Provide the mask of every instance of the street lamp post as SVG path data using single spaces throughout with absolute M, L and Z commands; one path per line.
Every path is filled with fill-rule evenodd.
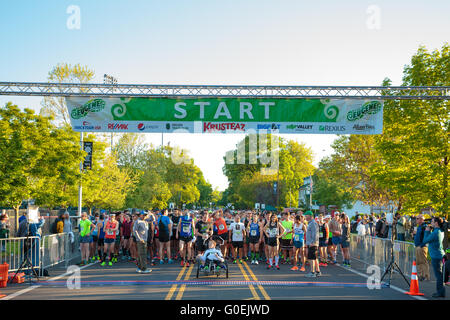
M 116 85 L 118 84 L 118 80 L 114 77 L 106 74 L 104 74 L 104 81 L 103 79 L 104 84 Z M 113 150 L 113 132 L 111 132 L 111 153 Z M 111 92 L 114 92 L 114 87 L 112 87 L 111 90 Z

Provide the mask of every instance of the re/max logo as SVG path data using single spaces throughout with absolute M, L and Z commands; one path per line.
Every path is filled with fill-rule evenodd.
M 123 124 L 115 123 L 111 124 L 112 123 L 108 124 L 108 129 L 111 130 L 128 130 L 128 124 Z

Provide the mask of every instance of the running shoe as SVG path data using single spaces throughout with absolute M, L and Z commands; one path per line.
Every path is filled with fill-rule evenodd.
M 251 263 L 252 265 L 256 263 L 253 263 L 256 261 L 252 260 Z
M 164 260 L 160 260 L 160 262 L 159 262 L 161 265 L 164 264 Z
M 106 262 L 104 260 L 101 264 L 101 266 L 105 266 L 106 264 Z
M 185 266 L 184 265 L 184 260 L 181 260 L 181 267 Z
M 221 269 L 220 266 L 216 266 L 216 271 L 219 271 Z
M 269 265 L 268 264 L 267 269 L 271 269 L 272 267 L 273 266 Z
M 316 275 L 316 277 L 318 277 L 322 275 L 322 273 L 320 271 L 315 273 Z
M 258 265 L 259 263 L 256 259 L 255 261 L 255 265 Z
M 242 264 L 243 263 L 242 259 L 239 259 L 239 263 Z
M 112 262 L 110 260 L 108 264 L 110 266 L 112 266 Z
M 189 267 L 189 262 L 186 262 L 185 267 Z
M 281 270 L 280 269 L 279 265 L 277 265 L 275 266 L 277 270 Z
M 149 268 L 146 269 L 140 272 L 145 273 L 151 273 L 152 271 L 152 269 L 147 269 Z
M 295 266 L 290 269 L 291 271 L 295 271 L 299 270 L 297 266 Z
M 207 266 L 205 266 L 204 269 L 205 271 L 209 271 L 209 267 Z
M 329 265 L 327 263 L 323 263 L 323 267 L 327 267 Z
M 80 262 L 79 266 L 83 266 L 87 263 L 84 262 L 84 260 Z
M 311 277 L 316 277 L 318 276 L 314 273 L 311 272 L 305 275 L 305 277 L 306 277 L 313 278 Z
M 142 270 L 139 268 L 137 268 L 136 271 L 138 273 L 142 273 Z
M 172 264 L 175 262 L 171 259 L 169 259 L 168 262 L 168 264 Z
M 299 269 L 301 272 L 305 272 L 305 268 L 303 266 Z

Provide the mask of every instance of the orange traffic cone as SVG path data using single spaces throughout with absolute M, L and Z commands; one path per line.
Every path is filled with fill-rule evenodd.
M 405 292 L 405 294 L 416 296 L 418 295 L 423 296 L 424 294 L 419 292 L 419 286 L 416 267 L 416 263 L 417 262 L 413 261 L 412 273 L 411 278 L 410 290 L 409 292 Z

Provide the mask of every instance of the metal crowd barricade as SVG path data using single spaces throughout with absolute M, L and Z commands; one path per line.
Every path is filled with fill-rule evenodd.
M 0 264 L 9 263 L 9 271 L 13 272 L 19 270 L 27 255 L 33 267 L 38 268 L 45 269 L 59 264 L 65 262 L 65 267 L 72 263 L 77 263 L 81 255 L 79 244 L 79 236 L 78 232 L 73 232 L 73 234 L 63 233 L 43 236 L 42 238 L 35 236 L 31 237 L 11 238 L 0 239 Z
M 72 234 L 66 233 L 55 234 L 44 236 L 42 239 L 41 253 L 42 257 L 42 265 L 44 269 L 57 265 L 65 261 L 66 268 L 71 262 L 71 261 L 82 256 L 79 247 L 79 237 L 77 232 L 73 232 Z
M 9 271 L 18 271 L 27 256 L 33 267 L 39 267 L 40 261 L 40 241 L 39 237 L 34 236 L 32 237 L 8 238 L 0 239 L 0 264 L 7 263 L 9 264 Z
M 415 247 L 413 243 L 395 240 L 392 244 L 391 240 L 369 236 L 360 236 L 355 234 L 351 234 L 350 245 L 350 255 L 352 260 L 355 260 L 363 264 L 366 268 L 370 265 L 378 265 L 383 273 L 388 266 L 391 260 L 391 248 L 393 248 L 394 258 L 400 269 L 407 277 L 411 275 L 413 261 L 415 260 Z M 360 270 L 365 272 L 367 270 Z

